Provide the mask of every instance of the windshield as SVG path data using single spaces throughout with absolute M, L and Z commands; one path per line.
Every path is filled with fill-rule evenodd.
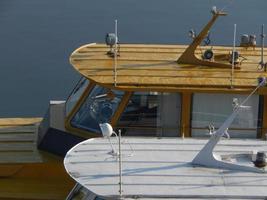
M 71 125 L 74 127 L 82 129 L 88 131 L 96 133 L 100 133 L 100 129 L 99 124 L 100 123 L 110 122 L 111 119 L 121 101 L 124 92 L 116 91 L 96 85 L 91 91 L 90 93 L 78 111 L 71 120 Z
M 66 112 L 66 116 L 69 115 L 69 114 L 73 108 L 76 104 L 79 99 L 89 84 L 89 80 L 83 77 L 78 81 L 78 82 L 73 90 L 69 96 L 66 102 L 66 107 L 65 107 Z

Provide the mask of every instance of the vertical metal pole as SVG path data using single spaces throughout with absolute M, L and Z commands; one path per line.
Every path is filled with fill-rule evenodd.
M 117 82 L 117 41 L 118 43 L 117 38 L 118 38 L 117 33 L 117 20 L 115 20 L 115 37 L 116 37 L 115 41 L 115 45 L 114 58 L 114 85 L 116 88 Z
M 233 43 L 232 58 L 232 63 L 231 76 L 231 80 L 230 78 L 231 84 L 231 88 L 235 87 L 233 86 L 234 76 L 234 69 L 235 63 L 234 65 L 235 57 L 235 46 L 236 40 L 235 42 L 236 38 L 236 24 L 234 24 L 234 38 Z
M 264 62 L 264 40 L 265 36 L 264 31 L 264 24 L 262 24 L 261 37 L 261 63 L 260 64 L 263 69 L 264 66 L 264 71 L 266 71 L 266 66 Z
M 121 146 L 121 130 L 119 130 L 119 189 L 120 199 L 122 199 L 122 161 Z

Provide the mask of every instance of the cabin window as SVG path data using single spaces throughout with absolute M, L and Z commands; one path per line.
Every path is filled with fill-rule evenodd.
M 124 92 L 111 90 L 107 88 L 102 87 L 98 85 L 96 85 L 91 91 L 90 93 L 74 116 L 71 120 L 71 125 L 76 128 L 82 129 L 86 131 L 97 133 L 101 134 L 99 124 L 100 123 L 110 122 L 111 119 L 121 101 Z
M 191 121 L 192 131 L 191 130 L 192 136 L 209 136 L 209 131 L 208 129 L 209 125 L 213 125 L 217 130 L 222 124 L 229 116 L 232 113 L 234 105 L 239 104 L 247 97 L 247 95 L 227 94 L 202 94 L 194 94 L 193 97 L 192 122 Z M 247 101 L 231 125 L 228 131 L 231 137 L 239 137 L 254 138 L 257 136 L 258 126 L 258 119 L 259 111 L 258 113 L 259 101 L 259 95 L 254 95 Z
M 69 114 L 76 104 L 85 90 L 89 84 L 89 80 L 83 77 L 78 81 L 78 82 L 71 93 L 67 99 L 65 108 L 66 112 L 66 116 L 69 115 Z
M 122 114 L 118 123 L 117 127 L 122 129 L 122 134 L 130 136 L 131 135 L 154 136 L 179 136 L 180 119 L 181 107 L 181 101 L 180 94 L 174 93 L 143 92 L 135 92 L 130 99 L 127 106 Z

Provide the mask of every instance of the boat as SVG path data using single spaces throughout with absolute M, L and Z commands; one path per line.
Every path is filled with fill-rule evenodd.
M 110 49 L 104 44 L 87 44 L 74 51 L 70 58 L 70 62 L 78 72 L 90 82 L 79 100 L 67 117 L 66 122 L 66 128 L 80 134 L 86 134 L 99 137 L 90 139 L 77 144 L 66 153 L 64 164 L 67 172 L 77 182 L 67 199 L 220 199 L 265 199 L 267 195 L 264 189 L 267 179 L 265 167 L 266 149 L 265 133 L 266 69 L 264 62 L 264 47 L 259 48 L 255 46 L 255 37 L 243 36 L 239 47 L 214 46 L 200 47 L 201 42 L 206 38 L 211 27 L 218 18 L 227 14 L 213 7 L 211 19 L 198 35 L 193 37 L 193 41 L 189 46 L 173 45 L 153 45 L 117 44 L 116 27 L 114 35 L 108 34 L 105 40 Z M 222 137 L 231 137 L 235 139 L 222 141 Z M 120 136 L 109 137 L 113 134 Z M 209 136 L 209 140 L 202 137 Z
M 31 199 L 127 199 L 175 199 L 179 198 L 204 199 L 265 199 L 267 195 L 264 189 L 266 185 L 266 175 L 251 162 L 248 168 L 258 172 L 225 168 L 221 162 L 220 166 L 214 167 L 213 162 L 234 160 L 243 164 L 255 157 L 264 156 L 266 151 L 267 115 L 267 89 L 262 83 L 267 76 L 265 58 L 264 31 L 262 27 L 262 47 L 257 46 L 255 36 L 242 35 L 240 46 L 209 46 L 209 32 L 216 20 L 227 13 L 218 10 L 214 7 L 209 21 L 197 35 L 191 30 L 192 43 L 188 45 L 119 44 L 116 28 L 114 34 L 107 34 L 105 44 L 90 43 L 75 50 L 70 57 L 70 62 L 81 77 L 66 101 L 51 101 L 46 114 L 42 119 L 23 120 L 16 125 L 19 120 L 2 122 L 4 127 L 1 142 L 5 143 L 4 150 L 5 155 L 1 160 L 3 190 L 0 194 L 0 198 L 14 199 L 18 198 Z M 203 155 L 210 155 L 209 166 L 204 165 L 203 156 L 197 157 L 209 138 L 213 146 Z M 104 138 L 100 124 L 107 124 L 117 133 L 122 137 L 109 137 L 113 132 Z M 221 153 L 219 158 L 213 156 L 213 149 L 223 135 L 234 139 L 221 141 L 215 151 Z M 232 122 L 223 127 L 223 131 L 218 131 L 231 115 Z M 232 155 L 223 155 L 230 151 Z M 219 138 L 216 142 L 213 138 Z M 31 131 L 29 135 L 28 127 Z

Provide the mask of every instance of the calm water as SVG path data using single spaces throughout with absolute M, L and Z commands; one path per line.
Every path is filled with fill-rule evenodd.
M 209 10 L 214 4 L 219 8 L 225 7 L 229 15 L 218 20 L 211 33 L 212 44 L 232 44 L 233 36 L 233 24 L 237 22 L 238 36 L 242 33 L 252 33 L 259 35 L 261 23 L 267 24 L 267 0 L 237 0 L 233 1 L 221 0 L 148 0 L 42 0 L 0 0 L 0 58 L 1 62 L 0 79 L 0 117 L 41 116 L 45 113 L 50 100 L 64 100 L 80 76 L 69 65 L 68 58 L 71 52 L 83 44 L 93 42 L 104 42 L 105 33 L 113 31 L 114 18 L 119 20 L 119 38 L 121 43 L 154 43 L 187 44 L 191 41 L 187 35 L 189 29 L 194 28 L 198 32 L 211 16 Z

